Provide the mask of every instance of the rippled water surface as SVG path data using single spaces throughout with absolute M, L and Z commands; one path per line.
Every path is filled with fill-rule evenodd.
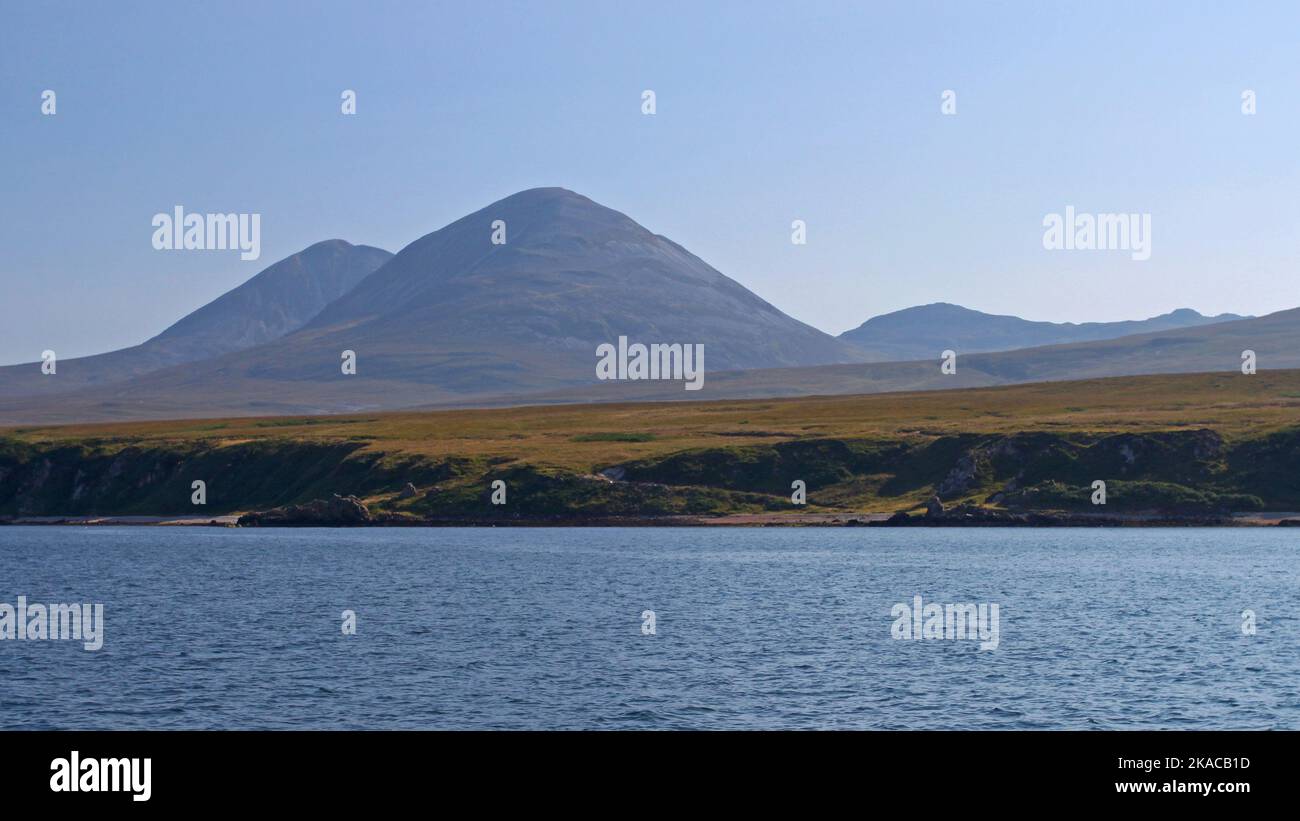
M 1300 531 L 1283 529 L 574 529 L 300 529 L 0 527 L 0 602 L 103 602 L 106 641 L 96 653 L 70 641 L 0 641 L 0 728 L 1300 728 Z M 893 639 L 891 608 L 920 594 L 928 602 L 998 603 L 1000 646 L 983 652 L 974 641 Z M 357 612 L 357 635 L 341 635 L 341 611 Z M 1257 614 L 1258 634 L 1242 635 L 1242 611 Z M 656 635 L 641 633 L 644 610 L 655 611 Z

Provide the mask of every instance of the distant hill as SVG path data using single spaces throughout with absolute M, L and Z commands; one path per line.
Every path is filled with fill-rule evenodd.
M 1031 348 L 1005 352 L 958 355 L 955 375 L 941 374 L 938 354 L 919 361 L 708 373 L 703 389 L 688 397 L 662 382 L 608 383 L 579 390 L 546 393 L 528 397 L 526 401 L 541 403 L 664 401 L 835 395 L 964 388 L 1150 374 L 1217 373 L 1245 378 L 1240 372 L 1242 351 L 1254 350 L 1259 372 L 1300 368 L 1300 307 L 1259 317 L 1091 342 Z M 491 404 L 515 404 L 524 400 L 503 396 Z
M 1014 316 L 994 315 L 947 303 L 934 303 L 905 309 L 875 317 L 840 335 L 840 339 L 857 347 L 869 362 L 894 362 L 933 358 L 947 348 L 962 354 L 997 351 L 1117 338 L 1123 336 L 1197 326 L 1246 318 L 1233 313 L 1209 317 L 1185 308 L 1144 320 L 1115 322 L 1057 323 L 1025 320 Z
M 322 241 L 272 265 L 241 285 L 179 320 L 160 334 L 139 345 L 99 355 L 59 360 L 55 376 L 42 375 L 39 362 L 0 368 L 0 397 L 59 394 L 94 386 L 117 383 L 174 365 L 199 361 L 260 345 L 301 328 L 329 303 L 346 293 L 393 256 L 386 250 L 335 240 Z

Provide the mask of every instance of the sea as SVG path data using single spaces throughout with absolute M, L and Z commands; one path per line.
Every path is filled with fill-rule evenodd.
M 247 529 L 183 526 L 0 526 L 0 729 L 1300 729 L 1300 529 L 1274 528 L 607 528 Z M 34 628 L 32 606 L 102 604 L 101 647 Z

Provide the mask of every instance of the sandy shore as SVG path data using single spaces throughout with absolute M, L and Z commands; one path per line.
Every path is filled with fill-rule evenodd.
M 230 526 L 236 523 L 239 515 L 223 515 L 221 516 L 34 516 L 6 518 L 4 522 L 14 525 L 129 525 Z

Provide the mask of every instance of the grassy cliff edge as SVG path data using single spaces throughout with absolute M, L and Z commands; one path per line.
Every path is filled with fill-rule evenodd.
M 215 515 L 300 505 L 337 495 L 354 496 L 378 516 L 399 520 L 561 521 L 750 513 L 883 513 L 921 509 L 934 496 L 946 504 L 1014 511 L 1093 511 L 1092 482 L 1107 482 L 1106 512 L 1198 516 L 1264 510 L 1300 510 L 1300 371 L 1276 371 L 1247 377 L 1225 374 L 1137 377 L 928 393 L 766 400 L 518 408 L 514 409 L 0 429 L 0 516 L 153 515 Z M 800 479 L 807 487 L 807 506 L 791 504 L 791 484 Z M 507 504 L 493 505 L 491 483 L 506 482 Z M 206 483 L 206 506 L 191 503 L 195 481 Z

